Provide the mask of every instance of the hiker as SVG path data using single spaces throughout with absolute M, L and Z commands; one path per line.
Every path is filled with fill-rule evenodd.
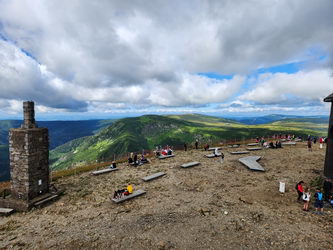
M 184 151 L 187 151 L 187 145 L 188 144 L 184 143 Z
M 331 180 L 328 178 L 326 178 L 323 184 L 324 196 L 324 200 L 327 201 L 328 201 L 328 200 L 331 195 L 333 186 Z
M 112 169 L 113 169 L 117 168 L 116 163 L 115 161 L 112 161 L 112 163 L 110 167 Z
M 324 148 L 323 147 L 323 145 L 324 141 L 322 137 L 319 138 L 320 149 Z
M 135 154 L 133 159 L 134 165 L 138 165 L 138 158 L 137 154 Z
M 206 143 L 204 146 L 204 150 L 207 151 L 209 149 L 209 145 Z
M 316 209 L 316 212 L 320 214 L 323 214 L 323 206 L 324 208 L 323 199 L 323 194 L 320 189 L 317 189 L 317 191 L 314 196 L 316 200 L 315 199 L 315 203 L 314 205 Z
M 312 141 L 310 140 L 308 140 L 307 145 L 309 153 L 310 152 L 312 152 Z
M 198 147 L 198 139 L 196 139 L 195 144 L 195 148 L 197 151 Z
M 296 184 L 296 189 L 298 194 L 298 198 L 297 200 L 299 203 L 302 196 L 304 191 L 303 187 L 304 181 L 300 181 L 300 182 Z
M 302 199 L 304 203 L 303 207 L 303 211 L 309 211 L 309 206 L 311 194 L 309 191 L 309 188 L 306 188 L 303 194 Z
M 282 148 L 282 145 L 280 141 L 278 141 L 280 140 L 276 141 L 276 143 L 275 147 L 278 148 Z
M 133 188 L 131 184 L 128 184 L 126 191 L 127 191 L 127 194 L 126 193 L 125 191 L 125 195 L 128 195 L 129 195 L 133 193 Z
M 314 137 L 313 139 L 313 143 L 316 144 L 317 140 L 317 137 Z
M 147 163 L 149 162 L 147 158 L 145 158 L 144 154 L 142 154 L 140 160 L 140 161 L 142 164 Z
M 133 158 L 130 156 L 128 159 L 128 165 L 132 165 L 133 163 Z
M 221 153 L 221 164 L 223 164 L 224 160 L 224 155 L 222 151 Z
M 273 142 L 271 141 L 269 144 L 269 148 L 275 149 L 277 147 L 275 147 Z

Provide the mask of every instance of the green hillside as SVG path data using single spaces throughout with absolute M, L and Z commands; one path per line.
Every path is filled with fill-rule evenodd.
M 51 152 L 52 169 L 62 169 L 82 164 L 113 159 L 113 155 L 145 149 L 152 149 L 157 145 L 182 145 L 184 142 L 191 143 L 197 138 L 202 142 L 208 141 L 237 140 L 252 138 L 259 136 L 269 136 L 279 133 L 288 133 L 306 137 L 309 134 L 318 136 L 322 136 L 326 135 L 327 125 L 304 120 L 298 121 L 294 119 L 291 121 L 283 121 L 260 125 L 245 125 L 230 120 L 208 116 L 196 115 L 167 116 L 149 115 L 138 117 L 121 119 L 110 126 L 102 130 L 95 135 L 78 139 L 65 144 L 57 148 Z
M 108 126 L 112 124 L 115 120 L 84 120 L 80 121 L 38 121 L 37 123 L 39 127 L 45 127 L 49 129 L 50 141 L 50 148 L 52 149 L 74 139 L 95 134 L 97 132 L 103 128 Z M 4 145 L 8 144 L 8 132 L 10 128 L 16 128 L 21 127 L 22 121 L 18 120 L 0 120 L 0 144 Z

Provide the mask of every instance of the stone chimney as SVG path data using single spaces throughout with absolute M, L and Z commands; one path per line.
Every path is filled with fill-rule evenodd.
M 35 128 L 37 127 L 35 121 L 35 115 L 34 106 L 34 102 L 30 101 L 27 101 L 23 103 L 24 121 L 24 122 L 21 127 L 22 128 L 28 129 L 31 128 Z
M 24 118 L 24 122 L 20 128 L 10 129 L 9 134 L 10 169 L 11 179 L 11 193 L 12 203 L 11 207 L 20 211 L 28 210 L 36 197 L 49 192 L 49 143 L 48 128 L 37 128 L 35 121 L 34 102 L 23 102 Z

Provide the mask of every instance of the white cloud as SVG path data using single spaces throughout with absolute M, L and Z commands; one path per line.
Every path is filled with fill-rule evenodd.
M 257 103 L 268 104 L 284 103 L 293 102 L 295 98 L 304 103 L 306 101 L 316 101 L 321 102 L 324 97 L 333 92 L 333 70 L 321 69 L 320 70 L 306 71 L 300 71 L 294 74 L 278 73 L 275 74 L 269 73 L 261 75 L 258 80 L 258 84 L 251 90 L 245 93 L 238 98 L 241 100 L 246 100 L 253 101 Z
M 96 1 L 80 0 L 37 0 L 33 1 L 23 0 L 0 1 L 0 97 L 10 100 L 33 99 L 43 107 L 53 109 L 86 110 L 98 103 L 102 106 L 113 108 L 122 108 L 133 105 L 160 106 L 174 106 L 201 105 L 226 101 L 236 95 L 242 85 L 243 80 L 242 76 L 258 68 L 307 59 L 313 55 L 305 53 L 311 48 L 318 47 L 333 59 L 333 19 L 331 13 L 333 1 L 329 0 L 308 1 L 294 0 L 268 1 L 264 0 L 242 1 L 176 1 L 122 1 L 102 0 Z M 307 77 L 314 76 L 303 71 L 304 77 L 297 75 L 298 85 L 292 88 L 287 84 L 278 84 L 273 80 L 265 80 L 265 87 L 257 86 L 256 91 L 264 91 L 256 101 L 262 102 L 287 100 L 286 94 L 304 95 L 311 99 L 317 99 L 331 89 L 326 84 L 332 83 L 327 81 L 311 92 L 305 90 L 311 81 Z M 214 72 L 222 74 L 235 74 L 232 80 L 215 81 L 195 74 L 199 72 Z M 253 100 L 256 94 L 248 92 L 242 98 Z M 289 76 L 276 76 L 272 78 L 279 78 L 287 82 Z M 31 54 L 37 61 L 23 53 L 21 48 Z M 282 88 L 268 86 L 270 83 Z M 2 41 L 1 36 L 9 40 Z M 329 67 L 322 64 L 318 67 Z

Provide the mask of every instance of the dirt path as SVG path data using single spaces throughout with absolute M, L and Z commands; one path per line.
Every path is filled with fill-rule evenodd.
M 326 209 L 324 216 L 303 212 L 300 204 L 296 202 L 295 183 L 302 179 L 307 183 L 318 176 L 317 171 L 323 169 L 325 149 L 319 151 L 319 145 L 315 145 L 314 152 L 308 152 L 304 143 L 277 150 L 264 150 L 250 153 L 250 155 L 259 155 L 263 157 L 260 162 L 267 172 L 251 172 L 236 160 L 240 157 L 227 153 L 235 149 L 223 149 L 225 156 L 225 163 L 221 165 L 218 158 L 210 159 L 204 157 L 205 151 L 176 152 L 176 157 L 163 160 L 154 159 L 152 163 L 137 168 L 121 165 L 119 171 L 99 176 L 91 176 L 87 173 L 58 180 L 57 185 L 66 189 L 66 193 L 57 201 L 44 208 L 0 218 L 0 248 L 45 249 L 219 249 L 331 249 L 333 233 L 333 209 Z M 136 189 L 145 189 L 148 194 L 118 205 L 111 203 L 110 198 L 115 189 L 124 187 L 131 182 Z M 168 174 L 161 178 L 145 184 L 140 178 L 159 171 L 164 171 Z M 187 169 L 178 168 L 182 164 L 190 161 L 199 161 L 202 165 Z M 287 184 L 287 191 L 284 195 L 278 192 L 279 180 L 285 180 Z

